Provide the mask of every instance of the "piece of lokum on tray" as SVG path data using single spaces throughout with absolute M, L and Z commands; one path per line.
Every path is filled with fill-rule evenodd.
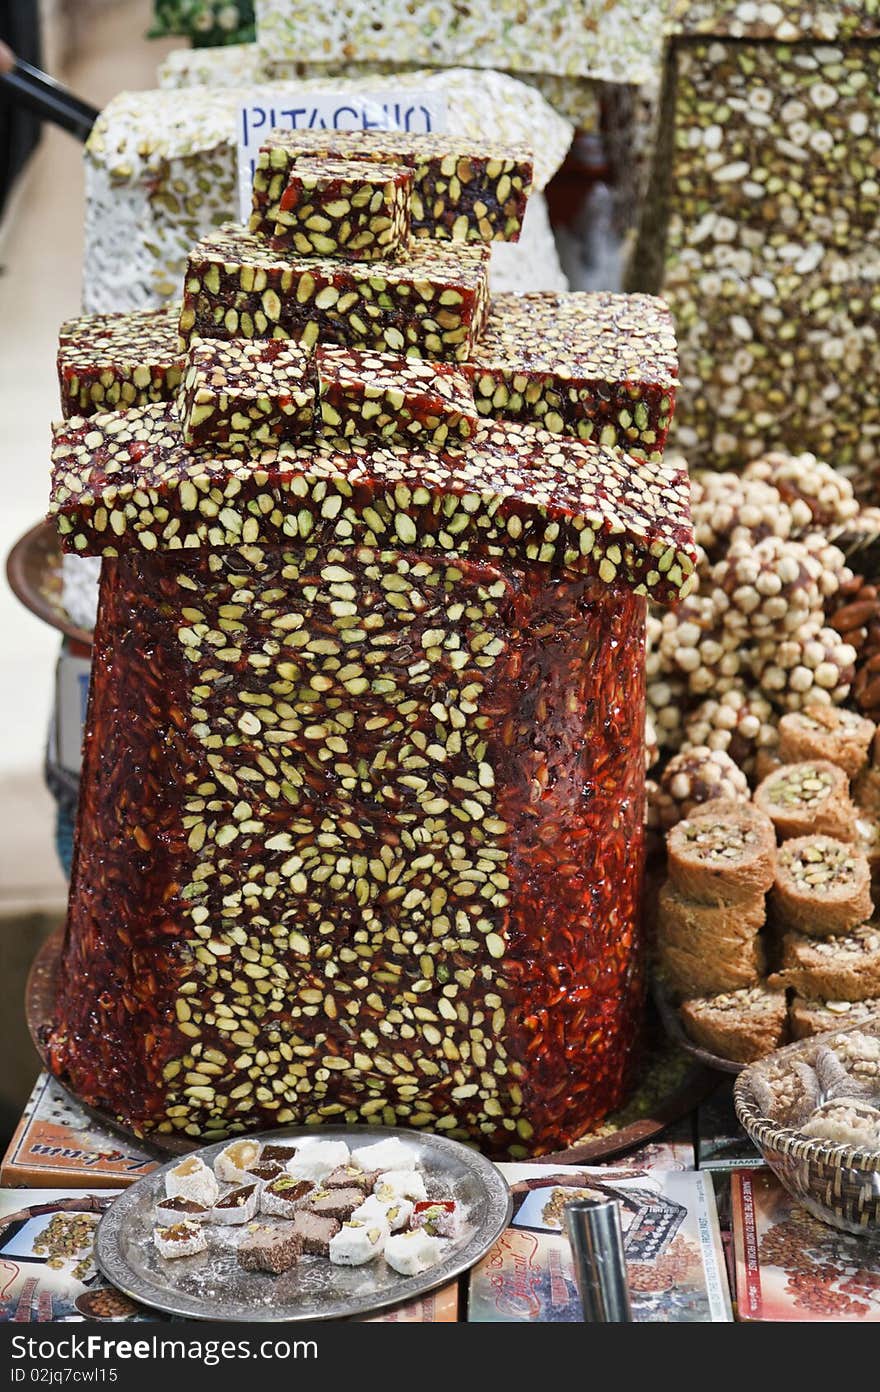
M 259 151 L 254 174 L 250 230 L 272 236 L 290 175 L 301 160 L 357 160 L 412 168 L 412 233 L 416 238 L 449 239 L 460 242 L 518 241 L 533 176 L 532 153 L 523 147 L 474 140 L 450 134 L 410 134 L 398 131 L 300 131 L 274 130 Z
M 172 399 L 182 377 L 183 357 L 178 345 L 179 305 L 174 304 L 160 309 L 135 310 L 116 314 L 84 315 L 65 321 L 60 327 L 57 363 L 63 416 L 88 415 L 115 409 L 126 410 L 135 406 Z
M 441 446 L 449 441 L 470 439 L 481 423 L 475 407 L 471 385 L 465 372 L 459 366 L 342 348 L 318 348 L 317 365 L 320 414 L 325 434 L 343 439 L 367 440 L 375 437 L 388 443 Z
M 185 445 L 211 445 L 221 450 L 244 455 L 312 431 L 314 425 L 316 388 L 314 364 L 305 350 L 282 340 L 233 339 L 226 341 L 211 339 L 192 342 L 187 357 L 185 374 L 176 409 Z
M 211 338 L 289 338 L 310 348 L 320 341 L 411 356 L 460 361 L 469 357 L 485 323 L 488 310 L 488 248 L 478 245 L 416 244 L 405 261 L 346 262 L 329 258 L 289 258 L 268 248 L 260 238 L 232 223 L 200 240 L 189 255 L 179 329 L 183 347 L 195 336 Z
M 361 160 L 297 160 L 290 170 L 287 184 L 279 200 L 271 245 L 278 250 L 288 250 L 302 256 L 331 256 L 363 261 L 398 258 L 408 244 L 411 218 L 412 170 L 404 167 Z
M 662 453 L 673 413 L 678 376 L 675 331 L 669 310 L 659 297 L 598 292 L 551 293 L 501 294 L 491 300 L 487 325 L 468 362 L 477 408 L 482 415 L 536 422 L 553 432 L 572 435 L 595 443 L 618 445 L 638 457 L 656 458 Z
M 420 452 L 384 447 L 363 451 L 319 439 L 313 444 L 287 445 L 243 461 L 185 448 L 178 423 L 166 408 L 156 406 L 83 420 L 75 418 L 56 427 L 51 507 L 66 549 L 82 554 L 117 554 L 124 549 L 148 550 L 230 546 L 324 537 L 346 545 L 416 545 L 460 555 L 511 556 L 597 575 L 607 585 L 619 578 L 659 603 L 670 602 L 693 587 L 695 569 L 686 468 L 676 462 L 638 463 L 618 450 L 589 446 L 514 422 L 496 422 L 463 446 Z

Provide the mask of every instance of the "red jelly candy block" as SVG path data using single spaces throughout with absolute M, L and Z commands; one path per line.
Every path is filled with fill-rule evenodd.
M 551 431 L 622 448 L 639 458 L 657 458 L 662 454 L 674 408 L 679 373 L 673 320 L 663 300 L 652 296 L 592 292 L 503 294 L 492 299 L 487 327 L 469 362 L 477 408 L 484 415 L 539 423 Z
M 333 258 L 288 259 L 242 228 L 231 223 L 201 239 L 189 256 L 179 328 L 183 347 L 194 336 L 209 338 L 288 338 L 310 348 L 320 341 L 404 355 L 458 361 L 469 358 L 488 314 L 488 247 L 416 244 L 405 261 L 344 262 Z
M 395 258 L 405 249 L 409 239 L 411 210 L 412 170 L 364 161 L 332 161 L 298 160 L 293 167 L 279 203 L 271 245 L 277 250 L 289 250 L 301 256 L 330 256 L 365 261 Z
M 620 584 L 562 575 L 547 567 L 296 540 L 290 546 L 126 556 L 104 567 L 66 943 L 50 1051 L 51 1067 L 84 1098 L 141 1131 L 199 1135 L 342 1118 L 347 1125 L 372 1118 L 379 1094 L 386 1121 L 435 1129 L 513 1157 L 568 1145 L 624 1099 L 636 1060 L 642 1002 L 641 933 L 645 601 Z
M 65 417 L 117 410 L 173 399 L 182 377 L 183 357 L 178 345 L 179 305 L 159 309 L 139 310 L 116 314 L 86 315 L 66 321 L 61 325 L 57 360 L 62 412 Z
M 281 340 L 199 340 L 191 345 L 176 411 L 182 425 L 182 437 L 185 445 L 211 445 L 231 453 L 246 454 L 313 431 L 316 393 L 314 364 L 305 351 Z
M 353 350 L 319 348 L 317 355 L 319 402 L 324 431 L 331 436 L 360 439 L 377 438 L 393 444 L 408 443 L 439 447 L 452 440 L 471 439 L 480 425 L 468 376 L 456 366 Z
M 286 444 L 243 461 L 184 447 L 177 420 L 160 406 L 70 422 L 56 428 L 51 508 L 67 551 L 113 555 L 132 547 L 148 550 L 268 544 L 326 536 L 343 545 L 416 545 L 453 554 L 515 558 L 597 576 L 607 585 L 620 580 L 659 603 L 671 603 L 694 587 L 696 565 L 686 467 L 674 463 L 638 464 L 620 451 L 584 445 L 514 422 L 495 422 L 470 443 L 421 451 L 381 446 L 369 450 L 319 437 L 314 444 Z
M 253 182 L 253 207 L 249 230 L 267 237 L 273 233 L 291 170 L 302 160 L 367 161 L 413 169 L 411 229 L 415 237 L 467 242 L 518 241 L 532 185 L 533 153 L 523 147 L 483 142 L 446 134 L 412 134 L 396 131 L 302 131 L 274 130 L 258 153 Z

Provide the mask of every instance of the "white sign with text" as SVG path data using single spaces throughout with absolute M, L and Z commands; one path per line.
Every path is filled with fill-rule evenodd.
M 446 101 L 443 95 L 415 90 L 402 90 L 393 95 L 373 93 L 341 93 L 330 90 L 304 93 L 293 89 L 288 93 L 273 94 L 270 103 L 264 95 L 242 104 L 239 113 L 237 138 L 240 214 L 243 221 L 247 221 L 251 208 L 251 187 L 257 154 L 268 133 L 275 128 L 295 130 L 351 130 L 396 129 L 414 133 L 438 132 L 446 129 Z

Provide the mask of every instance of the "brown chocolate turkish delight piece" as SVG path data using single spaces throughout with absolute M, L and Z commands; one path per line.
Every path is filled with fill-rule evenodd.
M 302 1238 L 291 1222 L 272 1225 L 259 1225 L 252 1231 L 248 1231 L 239 1244 L 237 1251 L 238 1262 L 245 1270 L 253 1272 L 264 1272 L 275 1275 L 285 1273 L 296 1265 L 302 1253 L 303 1247 Z

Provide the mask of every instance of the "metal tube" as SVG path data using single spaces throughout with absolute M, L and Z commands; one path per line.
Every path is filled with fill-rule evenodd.
M 6 45 L 0 45 L 0 102 L 11 103 L 30 111 L 42 119 L 57 124 L 82 142 L 86 141 L 99 112 L 46 74 L 17 58 Z
M 572 1251 L 574 1266 L 585 1322 L 633 1322 L 618 1201 L 611 1199 L 582 1199 L 564 1204 L 565 1225 Z

